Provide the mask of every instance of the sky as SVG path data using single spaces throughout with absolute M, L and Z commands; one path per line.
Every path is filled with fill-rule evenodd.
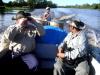
M 79 5 L 89 3 L 87 4 L 100 3 L 100 0 L 49 0 L 47 1 L 51 1 L 59 6 L 74 5 L 78 4 Z M 15 0 L 2 0 L 5 2 L 13 1 Z

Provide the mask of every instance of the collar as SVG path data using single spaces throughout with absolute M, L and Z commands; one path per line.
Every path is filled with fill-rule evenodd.
M 71 31 L 71 35 L 72 39 L 73 39 L 78 36 L 81 32 L 81 31 L 78 32 L 73 34 Z

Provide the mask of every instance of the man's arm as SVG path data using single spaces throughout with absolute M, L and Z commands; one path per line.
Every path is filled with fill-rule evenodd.
M 38 23 L 34 20 L 33 23 L 36 27 L 38 35 L 41 36 L 45 34 L 45 31 L 42 25 Z
M 3 35 L 2 36 L 0 44 L 0 58 L 1 58 L 6 54 L 9 49 L 10 40 L 11 42 L 14 38 L 16 34 L 16 31 L 15 33 L 13 32 L 14 28 L 13 24 L 12 26 L 9 27 L 5 30 Z M 14 33 L 11 33 L 12 32 Z
M 65 44 L 67 40 L 68 36 L 66 37 L 65 38 L 62 43 L 58 46 L 58 51 L 57 56 L 60 58 L 64 58 L 65 57 L 64 50 L 64 46 L 67 44 Z

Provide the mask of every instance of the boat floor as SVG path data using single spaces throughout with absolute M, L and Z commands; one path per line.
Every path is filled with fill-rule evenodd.
M 8 74 L 11 75 L 22 75 L 20 74 L 24 75 L 22 74 L 29 75 L 53 75 L 53 69 L 37 69 L 36 71 L 32 70 L 28 70 L 23 67 L 20 66 L 22 65 L 17 65 L 15 66 L 14 64 L 14 66 L 6 64 L 2 64 L 4 65 L 0 65 L 0 73 L 4 75 Z M 75 75 L 73 71 L 69 71 L 70 72 L 66 74 L 68 75 Z
M 23 71 L 25 72 L 21 71 L 22 72 L 18 71 L 20 72 L 16 71 L 17 72 L 13 71 L 9 70 L 11 71 L 7 70 L 6 72 L 5 70 L 3 71 L 2 69 L 2 72 L 0 72 L 1 73 L 5 75 L 5 74 L 14 75 L 22 75 L 20 74 L 24 75 L 22 74 L 29 75 L 53 75 L 53 70 L 41 70 L 34 72 L 29 72 Z M 71 73 L 67 73 L 67 75 L 76 75 L 74 73 L 70 72 Z
M 26 65 L 21 62 L 22 61 L 14 60 L 12 63 L 12 60 L 9 60 L 9 54 L 5 56 L 1 59 L 0 60 L 0 73 L 4 75 L 8 74 L 9 75 L 24 75 L 22 74 L 29 75 L 42 75 L 40 74 L 45 75 L 53 75 L 53 69 L 43 69 L 37 68 L 37 71 L 36 68 L 34 72 L 34 70 L 27 70 L 29 69 L 25 66 Z M 75 72 L 71 70 L 72 71 L 68 71 L 70 72 L 66 74 L 68 75 L 76 75 L 73 73 Z M 6 59 L 6 60 L 5 61 L 5 59 Z
M 0 73 L 4 75 L 6 74 L 11 75 L 22 75 L 20 74 L 25 75 L 23 74 L 28 75 L 53 75 L 53 69 L 43 69 L 35 71 L 28 71 L 27 69 L 27 71 L 23 69 L 23 70 L 19 68 L 18 67 L 15 71 L 15 69 L 11 69 L 10 67 L 5 69 L 5 67 L 1 70 L 0 68 Z M 66 74 L 68 75 L 75 75 L 74 72 L 69 71 L 70 72 Z
M 34 71 L 35 70 L 28 70 L 23 67 L 20 66 L 22 65 L 13 65 L 15 66 L 6 64 L 1 65 L 0 63 L 0 73 L 4 75 L 8 74 L 11 75 L 22 75 L 20 74 L 24 75 L 22 74 L 29 75 L 42 75 L 40 74 L 45 75 L 53 75 L 53 69 L 38 69 Z M 66 74 L 68 75 L 75 75 L 73 71 L 69 71 L 70 72 Z

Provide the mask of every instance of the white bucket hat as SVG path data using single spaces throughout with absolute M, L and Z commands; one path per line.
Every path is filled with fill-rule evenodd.
M 79 29 L 83 29 L 82 30 L 86 28 L 86 25 L 82 22 L 77 20 L 74 20 L 70 21 L 66 21 L 67 24 Z

